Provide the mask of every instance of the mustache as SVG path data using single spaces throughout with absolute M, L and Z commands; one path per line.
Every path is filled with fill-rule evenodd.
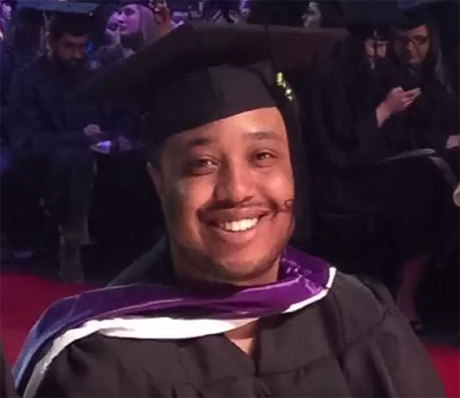
M 201 214 L 207 214 L 216 212 L 231 211 L 258 210 L 258 211 L 276 214 L 286 212 L 292 212 L 294 208 L 294 198 L 290 198 L 285 200 L 279 201 L 272 200 L 267 202 L 257 201 L 248 201 L 243 203 L 237 204 L 228 200 L 214 202 L 203 208 L 200 211 Z

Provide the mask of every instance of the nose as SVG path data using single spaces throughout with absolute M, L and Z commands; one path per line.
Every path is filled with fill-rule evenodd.
M 415 47 L 413 43 L 409 40 L 406 45 L 406 48 L 407 52 L 411 54 L 414 53 L 415 49 Z
M 75 50 L 72 55 L 72 58 L 75 60 L 81 60 L 83 57 L 84 52 L 80 50 Z
M 119 24 L 124 23 L 125 21 L 125 17 L 124 13 L 120 12 L 117 16 L 116 18 L 116 22 Z
M 246 202 L 254 197 L 255 182 L 250 171 L 243 164 L 226 162 L 228 163 L 221 167 L 217 175 L 217 181 L 215 189 L 215 199 L 218 201 L 227 201 L 235 205 Z

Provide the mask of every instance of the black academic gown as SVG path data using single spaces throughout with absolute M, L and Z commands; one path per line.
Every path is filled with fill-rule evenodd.
M 390 118 L 379 129 L 375 110 L 393 87 L 404 86 L 404 76 L 398 68 L 387 61 L 380 62 L 377 70 L 372 71 L 366 63 L 340 57 L 330 68 L 317 75 L 299 77 L 295 80 L 304 118 L 304 134 L 310 166 L 312 183 L 311 188 L 314 214 L 339 214 L 326 227 L 323 219 L 318 221 L 318 228 L 324 230 L 324 236 L 330 236 L 330 230 L 340 230 L 339 237 L 348 235 L 352 239 L 343 246 L 355 247 L 357 241 L 367 242 L 357 251 L 370 250 L 364 257 L 381 258 L 396 264 L 422 252 L 431 252 L 439 248 L 451 233 L 455 214 L 448 185 L 441 174 L 430 161 L 420 160 L 383 163 L 387 159 L 405 152 L 433 146 L 427 138 L 431 133 L 421 133 L 411 121 L 415 111 L 420 105 L 414 103 L 414 110 Z M 327 239 L 318 245 L 325 246 L 329 253 L 320 252 L 329 256 L 338 239 Z M 360 256 L 355 252 L 351 257 Z
M 103 103 L 96 103 L 86 100 L 77 100 L 72 96 L 75 89 L 89 79 L 94 72 L 85 67 L 72 71 L 60 69 L 44 55 L 18 72 L 12 82 L 9 98 L 7 123 L 12 146 L 17 160 L 28 165 L 30 184 L 35 184 L 38 191 L 44 192 L 49 208 L 60 223 L 66 223 L 70 218 L 79 218 L 87 215 L 94 172 L 94 161 L 89 140 L 82 130 L 89 124 L 98 124 L 107 137 L 113 137 L 121 133 L 126 134 L 127 125 L 124 120 L 120 120 L 121 113 Z
M 402 117 L 405 129 L 411 131 L 412 139 L 411 145 L 415 148 L 434 148 L 442 155 L 445 151 L 446 143 L 450 135 L 456 135 L 460 134 L 459 121 L 459 100 L 458 95 L 453 87 L 449 89 L 439 81 L 434 72 L 428 67 L 416 69 L 400 66 L 401 70 L 402 86 L 406 88 L 420 87 L 421 91 L 420 96 Z
M 373 283 L 363 284 L 354 278 L 339 274 L 329 294 L 322 300 L 291 315 L 278 315 L 261 320 L 254 354 L 249 357 L 222 335 L 216 335 L 178 341 L 164 341 L 113 338 L 95 334 L 72 344 L 54 360 L 38 390 L 37 396 L 44 397 L 309 397 L 443 397 L 444 393 L 440 380 L 433 368 L 424 349 L 396 308 L 385 289 Z M 158 247 L 136 266 L 137 271 L 118 280 L 120 284 L 134 281 L 176 283 L 168 262 L 157 263 L 168 256 Z

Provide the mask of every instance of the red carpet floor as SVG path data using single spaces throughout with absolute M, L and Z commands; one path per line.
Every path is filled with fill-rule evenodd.
M 37 278 L 29 275 L 11 274 L 1 274 L 0 281 L 0 334 L 7 357 L 13 362 L 19 351 L 22 343 L 28 331 L 33 325 L 41 313 L 54 301 L 65 296 L 76 294 L 85 289 L 81 286 L 66 285 Z M 458 349 L 446 347 L 428 347 L 431 358 L 443 378 L 448 398 L 460 398 L 460 353 Z

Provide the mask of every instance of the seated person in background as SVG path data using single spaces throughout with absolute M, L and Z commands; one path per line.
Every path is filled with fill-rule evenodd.
M 442 385 L 421 345 L 395 307 L 384 288 L 337 272 L 322 260 L 288 246 L 289 240 L 309 226 L 302 210 L 305 190 L 303 146 L 293 93 L 273 65 L 283 69 L 298 66 L 304 58 L 295 43 L 310 51 L 311 42 L 321 42 L 316 51 L 329 51 L 338 37 L 330 33 L 276 28 L 268 36 L 264 27 L 241 28 L 184 24 L 154 45 L 115 66 L 112 71 L 88 89 L 96 94 L 140 96 L 145 106 L 144 140 L 150 156 L 150 174 L 161 199 L 168 232 L 168 241 L 156 247 L 142 267 L 118 283 L 135 285 L 110 287 L 61 301 L 48 312 L 29 336 L 15 370 L 18 391 L 26 396 L 174 397 L 346 397 L 443 397 Z M 199 56 L 191 57 L 190 50 L 195 48 Z M 184 59 L 188 60 L 184 71 L 180 67 Z M 267 43 L 270 37 L 278 46 Z
M 95 168 L 90 146 L 107 136 L 119 136 L 126 133 L 127 126 L 122 120 L 122 113 L 116 112 L 104 104 L 78 101 L 71 98 L 73 91 L 87 80 L 93 73 L 87 66 L 85 50 L 90 26 L 89 17 L 69 14 L 54 14 L 50 22 L 48 36 L 49 51 L 16 74 L 10 90 L 7 125 L 16 159 L 27 162 L 34 182 L 43 183 L 47 207 L 59 226 L 62 238 L 61 251 L 61 275 L 64 280 L 75 281 L 83 279 L 80 261 L 80 248 L 89 242 L 87 219 L 90 205 L 90 197 Z
M 416 290 L 423 274 L 422 270 L 430 260 L 432 255 L 452 233 L 455 214 L 449 189 L 438 170 L 422 162 L 401 162 L 393 166 L 377 168 L 378 163 L 401 153 L 426 147 L 427 142 L 419 139 L 420 135 L 416 127 L 407 123 L 425 91 L 413 85 L 408 91 L 404 87 L 404 79 L 399 70 L 387 58 L 387 47 L 390 36 L 390 27 L 382 27 L 375 30 L 370 26 L 350 26 L 350 34 L 339 57 L 317 82 L 307 79 L 308 83 L 299 92 L 299 96 L 307 99 L 301 103 L 306 126 L 305 136 L 312 148 L 310 158 L 317 172 L 312 176 L 313 205 L 320 211 L 354 214 L 372 222 L 373 230 L 381 234 L 387 242 L 387 247 L 381 249 L 396 255 L 397 269 L 389 271 L 387 266 L 384 272 L 389 274 L 381 277 L 393 279 L 390 274 L 401 274 L 401 283 L 397 295 L 400 308 L 417 329 L 421 328 L 416 307 Z
M 154 18 L 157 25 L 160 33 L 160 38 L 170 33 L 176 25 L 172 18 L 172 13 L 170 8 L 169 8 L 167 0 L 150 0 L 149 4 L 154 14 Z
M 407 89 L 420 88 L 421 95 L 405 118 L 406 128 L 411 131 L 414 145 L 436 149 L 442 153 L 446 147 L 458 146 L 459 128 L 459 113 L 458 89 L 454 88 L 445 67 L 437 29 L 425 8 L 419 7 L 404 13 L 403 21 L 396 30 L 392 51 L 393 58 L 401 67 L 403 71 L 403 87 Z
M 105 45 L 110 46 L 114 46 L 120 44 L 119 16 L 119 7 L 115 4 L 111 3 L 107 5 L 101 5 L 107 7 L 105 11 L 105 26 L 104 33 Z
M 13 12 L 13 4 L 16 3 L 12 0 L 2 0 L 0 3 L 0 41 L 4 40 L 6 36 L 9 29 L 9 25 Z
M 1 45 L 1 56 L 0 79 L 2 87 L 0 92 L 1 98 L 1 107 L 7 106 L 9 88 L 15 72 L 35 59 L 44 52 L 45 42 L 44 38 L 45 34 L 45 20 L 42 13 L 35 10 L 21 9 L 16 12 L 9 28 L 8 34 L 5 40 Z
M 120 43 L 112 46 L 105 46 L 99 49 L 96 57 L 102 67 L 107 67 L 133 54 L 142 48 L 155 41 L 160 37 L 170 32 L 172 28 L 171 21 L 169 17 L 169 8 L 157 6 L 155 9 L 148 6 L 149 1 L 124 0 L 117 16 L 120 39 Z
M 421 94 L 409 111 L 401 119 L 405 130 L 409 132 L 414 148 L 434 148 L 448 163 L 458 178 L 459 112 L 458 88 L 454 89 L 444 64 L 437 28 L 424 7 L 419 7 L 406 12 L 402 22 L 396 31 L 393 47 L 394 58 L 401 66 L 404 72 L 402 86 L 408 89 L 415 87 L 420 88 Z M 402 281 L 398 296 L 398 302 L 402 310 L 413 320 L 418 321 L 418 317 L 415 303 L 415 292 L 424 273 L 424 269 L 430 258 L 430 252 L 425 252 L 413 258 L 404 269 Z M 451 200 L 441 200 L 433 198 L 431 205 L 426 206 L 423 212 L 432 214 L 432 218 L 439 218 L 438 228 L 432 228 L 440 237 L 439 242 L 449 237 L 444 233 L 439 233 L 439 228 L 444 231 L 452 228 L 452 220 L 446 221 L 439 213 L 439 209 L 451 209 Z M 427 186 L 426 193 L 434 187 L 430 184 L 430 175 L 417 177 Z M 421 223 L 419 227 L 426 231 L 430 229 L 431 223 Z M 415 207 L 419 207 L 423 197 L 413 203 Z M 438 188 L 430 196 L 441 194 Z M 455 218 L 458 214 L 450 212 Z M 419 325 L 419 321 L 414 324 Z
M 1 225 L 2 233 L 6 234 L 10 249 L 19 253 L 30 244 L 31 234 L 27 233 L 31 230 L 31 223 L 30 214 L 23 209 L 30 205 L 29 196 L 23 193 L 28 191 L 25 183 L 17 176 L 18 169 L 11 148 L 11 144 L 7 126 L 5 122 L 8 102 L 9 89 L 15 72 L 34 60 L 44 52 L 45 19 L 42 13 L 34 10 L 26 9 L 20 9 L 15 12 L 9 27 L 6 38 L 0 45 L 0 78 L 1 88 L 0 92 L 1 110 L 0 116 L 1 162 L 1 188 L 2 196 L 1 207 L 2 221 Z
M 338 49 L 330 63 L 321 73 L 320 79 L 307 73 L 295 77 L 293 81 L 299 97 L 306 127 L 305 139 L 310 141 L 315 148 L 312 154 L 312 161 L 322 165 L 312 177 L 314 194 L 324 205 L 351 210 L 374 207 L 374 202 L 364 202 L 367 193 L 379 188 L 381 184 L 372 182 L 373 176 L 358 186 L 355 182 L 350 185 L 348 176 L 375 164 L 379 161 L 404 151 L 406 147 L 399 142 L 403 139 L 399 127 L 399 115 L 406 112 L 420 94 L 420 90 L 405 91 L 400 87 L 401 81 L 396 69 L 387 58 L 387 48 L 390 37 L 390 26 L 376 26 L 362 24 L 348 26 L 349 32 L 342 46 Z M 359 177 L 366 178 L 365 173 Z

